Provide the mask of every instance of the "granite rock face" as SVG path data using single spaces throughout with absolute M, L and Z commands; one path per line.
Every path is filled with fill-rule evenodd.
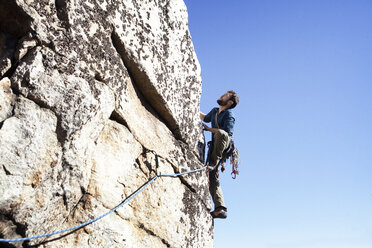
M 169 174 L 202 167 L 203 141 L 199 118 L 199 105 L 201 90 L 200 68 L 188 29 L 188 18 L 185 4 L 180 0 L 139 1 L 79 0 L 14 0 L 0 2 L 0 238 L 27 237 L 59 230 L 79 224 L 98 216 L 115 207 L 158 173 Z M 6 244 L 11 247 L 213 247 L 213 233 L 206 173 L 202 171 L 176 178 L 159 178 L 130 202 L 115 212 L 83 228 L 62 237 L 56 236 L 19 243 Z M 159 168 L 155 162 L 155 152 L 159 157 Z

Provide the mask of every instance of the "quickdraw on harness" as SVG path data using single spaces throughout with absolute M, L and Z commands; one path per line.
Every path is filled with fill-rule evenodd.
M 224 172 L 225 170 L 225 165 L 224 165 L 227 159 L 230 159 L 230 163 L 232 166 L 232 170 L 231 174 L 233 179 L 236 179 L 236 176 L 240 174 L 239 173 L 238 167 L 239 163 L 238 158 L 239 158 L 238 154 L 238 150 L 237 150 L 233 141 L 231 141 L 229 147 L 223 152 L 223 156 L 220 162 L 221 166 L 221 172 Z
M 238 150 L 235 148 L 233 151 L 232 155 L 230 157 L 230 163 L 232 166 L 232 170 L 231 174 L 233 179 L 236 179 L 236 176 L 239 175 L 238 164 L 239 166 L 239 157 Z
M 223 152 L 222 157 L 217 166 L 216 165 L 217 169 L 220 164 L 221 166 L 221 172 L 225 172 L 225 163 L 227 159 L 230 159 L 230 163 L 232 166 L 232 172 L 231 174 L 233 179 L 236 179 L 236 176 L 239 175 L 238 164 L 239 166 L 239 158 L 238 151 L 235 146 L 235 145 L 232 139 L 231 141 L 228 148 Z M 212 153 L 213 146 L 213 142 L 209 140 L 208 145 L 208 153 L 206 163 L 206 165 L 209 165 L 211 153 Z

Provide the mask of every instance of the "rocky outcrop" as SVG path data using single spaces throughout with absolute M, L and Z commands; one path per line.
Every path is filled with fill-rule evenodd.
M 201 88 L 200 70 L 188 29 L 186 8 L 182 0 L 141 1 L 75 0 L 14 0 L 0 2 L 0 212 L 0 237 L 5 238 L 25 237 L 55 231 L 79 224 L 98 216 L 117 206 L 157 173 L 172 173 L 201 168 L 203 141 L 198 117 Z M 108 216 L 81 229 L 67 234 L 20 243 L 6 244 L 12 247 L 212 247 L 212 221 L 209 214 L 208 180 L 204 171 L 175 178 L 159 178 L 129 203 Z M 154 153 L 159 155 L 159 167 L 156 168 Z

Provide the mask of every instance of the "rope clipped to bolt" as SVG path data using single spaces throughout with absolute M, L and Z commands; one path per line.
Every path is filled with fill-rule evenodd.
M 158 174 L 152 178 L 147 182 L 141 186 L 128 197 L 120 204 L 114 208 L 107 212 L 95 218 L 78 225 L 65 229 L 54 232 L 29 237 L 14 239 L 0 239 L 0 243 L 3 242 L 21 242 L 46 237 L 71 231 L 81 228 L 99 220 L 117 210 L 129 202 L 133 199 L 159 177 L 176 177 L 184 175 L 198 172 L 203 170 L 206 169 L 206 166 L 203 167 L 198 169 L 172 174 Z M 157 170 L 159 167 L 159 158 L 156 152 L 154 151 L 148 150 L 151 152 L 155 155 L 155 161 Z

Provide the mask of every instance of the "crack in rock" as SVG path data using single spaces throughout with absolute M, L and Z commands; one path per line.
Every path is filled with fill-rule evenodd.
M 155 237 L 161 240 L 162 243 L 167 247 L 171 247 L 171 245 L 164 239 L 155 234 L 154 232 L 147 228 L 146 228 L 144 224 L 140 222 L 138 222 L 138 226 L 139 228 L 144 230 L 144 231 L 150 235 Z

